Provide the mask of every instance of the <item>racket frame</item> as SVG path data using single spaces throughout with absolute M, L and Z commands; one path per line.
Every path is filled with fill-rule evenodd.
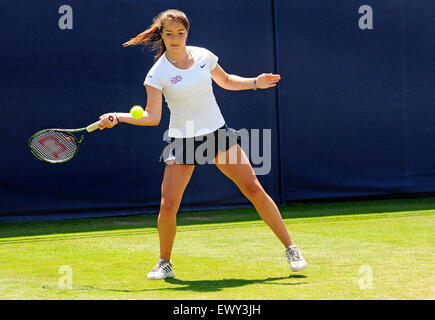
M 58 129 L 52 128 L 54 129 L 44 129 L 37 132 L 33 135 L 30 138 L 28 142 L 29 149 L 36 158 L 42 161 L 52 163 L 54 164 L 59 163 L 63 163 L 68 161 L 75 157 L 79 149 L 80 144 L 87 133 L 86 128 L 74 129 Z M 76 149 L 73 154 L 69 157 L 65 159 L 61 160 L 52 160 L 44 158 L 43 158 L 34 152 L 31 146 L 31 144 L 35 137 L 36 137 L 44 133 L 49 133 L 51 132 L 60 132 L 67 135 L 72 141 L 76 146 Z M 85 131 L 85 133 L 81 136 L 79 140 L 78 140 L 72 133 L 82 132 L 80 131 Z
M 33 155 L 38 159 L 42 161 L 47 162 L 54 164 L 60 163 L 64 163 L 74 158 L 78 152 L 80 144 L 83 140 L 85 136 L 89 133 L 98 129 L 100 122 L 101 121 L 97 121 L 83 128 L 73 129 L 58 129 L 54 128 L 50 129 L 44 129 L 39 131 L 35 133 L 30 137 L 28 142 L 28 146 Z M 43 133 L 48 133 L 50 132 L 60 132 L 69 136 L 73 141 L 76 145 L 76 149 L 74 153 L 69 157 L 65 159 L 61 160 L 52 160 L 41 157 L 34 152 L 31 146 L 33 139 L 37 136 Z M 78 133 L 84 131 L 83 135 L 77 140 L 76 136 L 73 135 L 73 133 Z M 110 115 L 109 120 L 113 122 L 113 117 Z

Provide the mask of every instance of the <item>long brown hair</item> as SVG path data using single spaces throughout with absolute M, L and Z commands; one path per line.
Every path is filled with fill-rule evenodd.
M 189 21 L 185 13 L 179 10 L 170 9 L 162 12 L 153 19 L 153 24 L 146 30 L 123 44 L 124 47 L 134 45 L 152 45 L 152 49 L 158 51 L 154 58 L 156 60 L 163 55 L 166 50 L 165 44 L 161 34 L 165 25 L 168 20 L 179 22 L 185 27 L 188 32 L 190 26 Z

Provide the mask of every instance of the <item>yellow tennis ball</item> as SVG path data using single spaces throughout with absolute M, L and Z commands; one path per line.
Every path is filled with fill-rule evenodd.
M 138 119 L 142 118 L 143 114 L 144 111 L 142 107 L 138 105 L 134 106 L 130 109 L 130 113 L 131 115 L 134 119 Z

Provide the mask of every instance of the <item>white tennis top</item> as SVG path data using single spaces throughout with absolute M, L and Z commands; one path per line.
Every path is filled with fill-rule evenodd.
M 188 69 L 179 69 L 169 62 L 169 61 L 164 53 L 155 63 L 146 76 L 144 83 L 157 89 L 161 90 L 164 96 L 170 110 L 170 120 L 168 136 L 178 138 L 199 136 L 210 133 L 223 126 L 225 122 L 215 98 L 212 87 L 211 71 L 217 66 L 218 57 L 207 49 L 193 46 L 186 46 L 194 60 L 194 64 Z

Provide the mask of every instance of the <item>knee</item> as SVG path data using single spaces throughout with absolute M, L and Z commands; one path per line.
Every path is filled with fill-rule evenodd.
M 264 196 L 265 193 L 264 190 L 258 180 L 254 180 L 245 185 L 245 191 L 248 198 L 258 198 Z
M 161 200 L 160 211 L 159 216 L 162 217 L 167 218 L 171 218 L 175 217 L 178 210 L 178 205 L 176 201 L 169 199 L 164 198 Z

